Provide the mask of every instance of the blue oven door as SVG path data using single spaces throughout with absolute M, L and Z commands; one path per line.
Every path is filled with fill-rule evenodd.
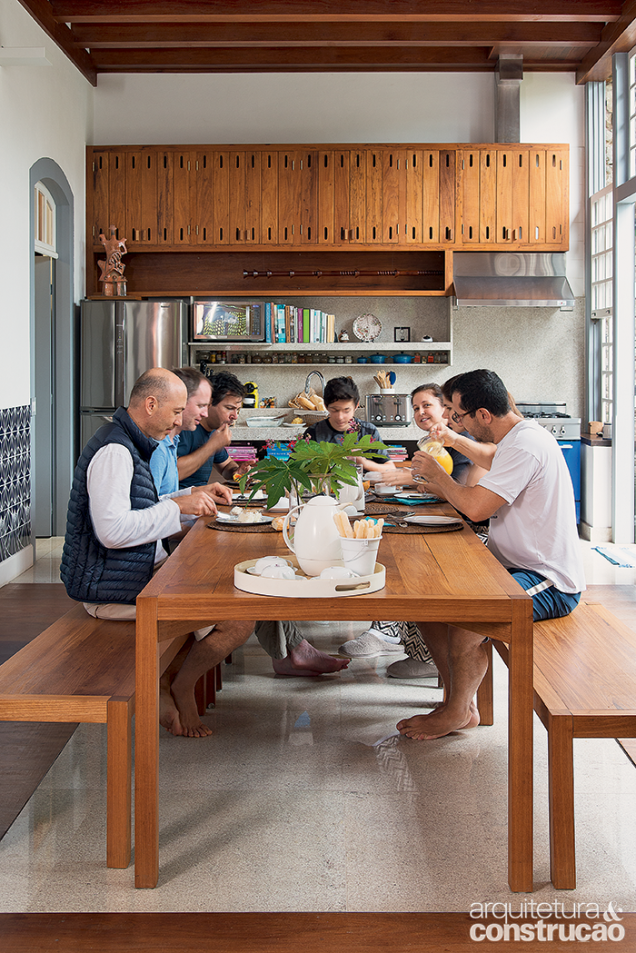
M 581 480 L 581 445 L 580 440 L 559 440 L 558 442 L 561 449 L 572 480 L 576 506 L 576 513 L 577 523 L 580 522 Z

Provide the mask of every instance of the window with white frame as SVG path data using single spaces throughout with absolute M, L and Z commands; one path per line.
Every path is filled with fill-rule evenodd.
M 590 228 L 591 236 L 591 316 L 600 323 L 600 373 L 602 418 L 604 423 L 612 420 L 612 406 L 613 382 L 612 378 L 613 356 L 612 330 L 613 302 L 613 192 L 611 184 L 593 196 L 590 201 L 591 215 Z
M 57 258 L 56 245 L 56 237 L 55 202 L 50 193 L 42 183 L 38 182 L 35 186 L 34 193 L 34 250 L 39 253 L 50 257 Z

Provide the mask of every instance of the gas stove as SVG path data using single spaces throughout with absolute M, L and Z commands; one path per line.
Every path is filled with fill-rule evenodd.
M 538 424 L 550 432 L 559 440 L 580 440 L 581 426 L 581 419 L 571 417 L 566 411 L 566 403 L 552 403 L 544 402 L 534 403 L 518 402 L 517 406 L 520 414 L 526 418 L 535 419 Z

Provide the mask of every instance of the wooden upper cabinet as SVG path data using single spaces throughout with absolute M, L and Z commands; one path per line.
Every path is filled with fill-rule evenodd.
M 99 232 L 113 225 L 131 248 L 201 246 L 208 248 L 315 246 L 337 248 L 363 246 L 368 248 L 521 247 L 567 248 L 569 233 L 568 149 L 559 147 L 491 144 L 455 148 L 412 145 L 314 148 L 301 146 L 267 148 L 193 147 L 95 147 L 89 150 L 87 166 L 87 224 L 89 240 L 97 247 Z

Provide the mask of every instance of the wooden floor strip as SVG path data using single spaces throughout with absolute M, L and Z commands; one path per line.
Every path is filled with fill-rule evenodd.
M 479 941 L 470 937 L 471 927 L 481 927 L 481 934 L 491 923 L 497 932 L 502 926 L 499 920 L 473 920 L 468 913 L 192 913 L 138 913 L 100 914 L 0 914 L 0 931 L 3 953 L 86 953 L 183 953 L 300 953 L 371 953 L 439 953 L 475 953 L 483 939 L 491 949 L 493 944 L 485 936 Z M 621 914 L 620 925 L 626 933 L 621 942 L 594 942 L 594 949 L 616 948 L 627 953 L 633 953 L 636 933 L 636 914 Z M 556 930 L 552 939 L 524 939 L 521 945 L 525 951 L 549 950 L 554 953 L 573 950 L 572 942 L 559 939 Z M 595 920 L 548 919 L 545 923 L 560 923 L 565 931 L 583 922 L 587 931 L 603 921 L 602 916 Z M 516 923 L 528 924 L 536 930 L 538 918 L 529 916 Z M 520 909 L 513 895 L 510 908 Z M 503 945 L 509 949 L 512 939 Z M 564 900 L 566 910 L 571 906 Z

